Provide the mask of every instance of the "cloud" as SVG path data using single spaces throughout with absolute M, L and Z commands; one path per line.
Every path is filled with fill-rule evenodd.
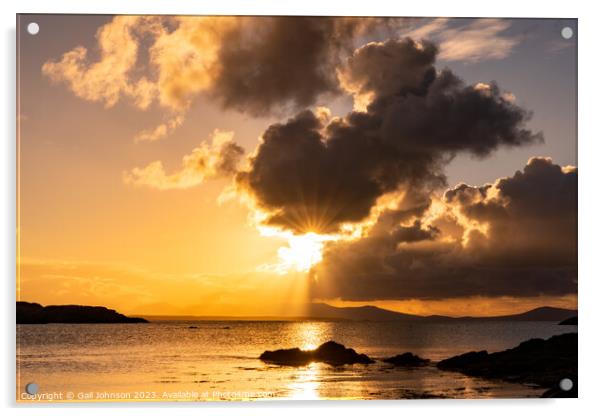
M 291 17 L 241 19 L 239 29 L 225 34 L 219 54 L 220 70 L 214 82 L 212 93 L 225 108 L 232 108 L 255 115 L 265 115 L 273 112 L 282 113 L 283 108 L 297 110 L 314 104 L 322 94 L 334 94 L 340 91 L 335 69 L 345 54 L 353 51 L 353 43 L 357 38 L 403 24 L 403 20 L 391 18 Z
M 439 59 L 447 61 L 459 61 L 476 62 L 484 60 L 496 60 L 505 58 L 510 55 L 519 42 L 519 38 L 504 33 L 511 27 L 512 23 L 510 19 L 472 19 L 469 24 L 453 27 L 454 19 L 441 18 L 433 20 L 405 33 L 405 35 L 416 39 L 426 39 L 438 42 L 441 51 Z
M 404 25 L 404 20 L 392 18 L 270 17 L 117 16 L 98 30 L 96 35 L 98 56 L 93 56 L 87 48 L 79 46 L 63 54 L 60 59 L 46 61 L 41 71 L 53 81 L 65 83 L 77 97 L 111 107 L 121 100 L 128 100 L 143 111 L 153 104 L 176 115 L 171 119 L 181 121 L 183 115 L 198 96 L 205 95 L 226 109 L 233 109 L 257 117 L 302 108 L 314 104 L 321 95 L 340 92 L 335 70 L 345 52 L 352 51 L 354 42 L 360 37 L 383 32 Z M 157 140 L 169 134 L 175 127 L 167 122 L 142 132 L 137 137 L 138 141 Z
M 102 103 L 107 107 L 112 107 L 122 99 L 129 99 L 137 109 L 145 110 L 154 103 L 174 114 L 168 121 L 135 135 L 135 141 L 154 141 L 165 137 L 181 124 L 194 96 L 208 89 L 212 83 L 218 68 L 217 62 L 220 40 L 224 33 L 236 26 L 236 19 L 229 17 L 202 17 L 116 16 L 108 23 L 99 28 L 96 35 L 97 45 L 99 51 L 97 60 L 90 59 L 87 47 L 79 46 L 67 52 L 57 61 L 46 61 L 41 71 L 54 82 L 64 82 L 76 96 L 89 101 Z
M 423 202 L 402 198 L 399 207 L 383 212 L 372 229 L 358 240 L 326 243 L 322 262 L 313 269 L 312 296 L 323 299 L 338 298 L 345 300 L 403 300 L 414 299 L 431 300 L 477 296 L 492 297 L 508 296 L 513 297 L 562 296 L 577 293 L 577 169 L 573 167 L 560 167 L 547 158 L 531 158 L 523 170 L 510 177 L 498 179 L 495 183 L 477 187 L 462 184 L 450 189 L 440 197 L 432 195 L 427 209 Z
M 355 98 L 355 110 L 365 111 L 367 106 L 377 97 L 382 97 L 390 95 L 399 95 L 409 92 L 419 93 L 420 88 L 424 89 L 424 84 L 432 81 L 436 75 L 434 63 L 439 49 L 431 42 L 417 43 L 406 38 L 406 41 L 390 40 L 378 43 L 374 42 L 365 45 L 357 49 L 343 67 L 339 68 L 338 75 L 342 87 Z
M 233 141 L 234 132 L 215 130 L 210 138 L 210 144 L 204 143 L 197 147 L 189 154 L 183 157 L 181 169 L 173 173 L 167 174 L 161 161 L 155 161 L 142 168 L 134 168 L 130 171 L 124 173 L 124 182 L 131 185 L 148 187 L 161 190 L 176 189 L 186 189 L 200 184 L 206 179 L 221 177 L 233 176 L 244 153 L 244 149 Z
M 143 111 L 154 104 L 174 115 L 169 120 L 139 133 L 134 139 L 139 142 L 159 140 L 169 135 L 184 119 L 184 115 L 199 95 L 208 97 L 225 109 L 232 109 L 254 116 L 280 115 L 314 105 L 318 100 L 353 89 L 360 80 L 348 78 L 337 70 L 359 41 L 374 40 L 397 33 L 415 23 L 417 19 L 387 18 L 308 17 L 282 17 L 116 16 L 96 32 L 97 51 L 79 46 L 63 54 L 60 59 L 45 62 L 41 71 L 54 82 L 63 82 L 77 97 L 111 107 L 124 98 Z M 483 59 L 499 59 L 507 56 L 518 41 L 502 34 L 510 25 L 510 20 L 490 19 L 477 19 L 464 26 L 451 28 L 449 19 L 436 19 L 405 33 L 415 38 L 431 38 L 440 43 L 440 59 L 477 61 Z M 390 60 L 383 48 L 368 45 L 363 53 L 390 65 L 389 71 L 395 71 L 405 62 Z M 371 96 L 357 94 L 356 101 L 363 98 L 364 108 Z M 386 65 L 370 65 L 383 71 Z M 376 75 L 357 70 L 352 73 L 363 72 L 365 77 Z M 361 59 L 354 59 L 355 65 L 362 65 Z M 395 59 L 405 59 L 401 54 L 395 54 Z M 388 77 L 389 82 L 395 82 L 393 77 Z
M 182 124 L 184 120 L 183 116 L 179 114 L 169 119 L 165 122 L 160 124 L 152 129 L 142 131 L 135 136 L 134 140 L 135 142 L 148 141 L 156 141 L 161 139 L 165 137 Z
M 312 231 L 323 233 L 337 232 L 347 223 L 358 222 L 366 218 L 380 197 L 403 188 L 416 190 L 437 188 L 445 184 L 443 168 L 457 153 L 465 153 L 479 157 L 485 157 L 501 146 L 520 146 L 542 140 L 541 134 L 532 132 L 524 127 L 531 114 L 507 99 L 495 83 L 467 85 L 449 70 L 437 71 L 434 66 L 437 48 L 430 42 L 417 42 L 407 38 L 371 44 L 358 48 L 338 74 L 353 96 L 370 97 L 365 111 L 354 111 L 341 118 L 326 119 L 322 113 L 318 116 L 310 111 L 304 111 L 285 122 L 271 125 L 263 134 L 261 142 L 250 162 L 250 168 L 236 175 L 239 187 L 254 198 L 258 207 L 267 213 L 266 223 L 300 233 Z
M 450 18 L 436 18 L 424 23 L 421 19 L 419 26 L 412 29 L 404 33 L 405 36 L 420 40 L 423 39 L 430 39 L 439 33 L 447 29 L 450 22 Z
M 131 79 L 131 74 L 136 64 L 139 51 L 139 37 L 152 30 L 152 19 L 135 16 L 116 16 L 111 22 L 101 27 L 96 34 L 100 58 L 92 63 L 89 58 L 89 51 L 84 46 L 79 46 L 67 52 L 57 61 L 46 61 L 42 67 L 42 73 L 55 82 L 65 82 L 74 94 L 80 98 L 90 101 L 103 103 L 107 107 L 113 107 L 123 96 L 131 99 L 136 106 L 145 110 L 155 98 L 157 93 L 155 84 L 143 76 L 136 79 Z

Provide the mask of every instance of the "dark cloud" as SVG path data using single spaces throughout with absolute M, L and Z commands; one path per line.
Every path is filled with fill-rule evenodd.
M 271 17 L 241 17 L 238 25 L 224 36 L 219 54 L 220 70 L 213 86 L 212 95 L 227 108 L 232 108 L 254 115 L 264 115 L 275 112 L 282 113 L 284 109 L 299 109 L 314 104 L 320 95 L 341 92 L 335 69 L 342 59 L 343 55 L 352 51 L 354 42 L 360 36 L 389 30 L 410 23 L 396 18 Z
M 413 299 L 437 299 L 472 296 L 501 296 L 528 297 L 542 295 L 564 295 L 577 292 L 577 168 L 562 168 L 546 158 L 535 158 L 530 160 L 524 170 L 485 187 L 458 186 L 446 192 L 441 201 L 447 209 L 438 211 L 435 218 L 417 210 L 415 216 L 403 219 L 406 225 L 391 226 L 390 220 L 396 211 L 386 211 L 378 220 L 374 230 L 365 237 L 355 241 L 330 243 L 325 249 L 323 262 L 315 267 L 312 273 L 312 296 L 319 298 L 341 298 L 346 300 Z
M 487 248 L 489 261 L 518 262 L 532 261 L 569 265 L 574 263 L 577 253 L 577 170 L 572 168 L 564 169 L 545 158 L 532 158 L 523 171 L 517 171 L 513 177 L 500 179 L 493 188 L 496 198 L 482 196 L 483 192 L 493 192 L 486 188 L 480 188 L 472 200 L 461 195 L 474 192 L 474 188 L 466 187 L 453 189 L 445 194 L 445 199 L 453 203 L 458 203 L 463 214 L 469 219 L 489 224 L 489 239 L 474 241 L 475 249 Z M 488 240 L 495 241 L 495 251 L 491 250 Z
M 343 223 L 360 221 L 366 217 L 380 196 L 403 187 L 417 191 L 445 185 L 443 167 L 458 153 L 463 152 L 479 157 L 485 156 L 501 146 L 517 146 L 541 140 L 541 136 L 523 127 L 530 116 L 528 112 L 506 99 L 495 84 L 467 85 L 448 70 L 437 72 L 434 66 L 437 48 L 428 42 L 417 43 L 407 38 L 369 44 L 357 50 L 345 65 L 341 73 L 343 84 L 355 94 L 372 96 L 366 111 L 353 111 L 343 118 L 337 118 L 327 121 L 309 111 L 302 112 L 284 123 L 271 125 L 266 131 L 249 170 L 238 175 L 238 182 L 269 215 L 267 222 L 298 232 L 335 232 Z
M 395 159 L 386 149 L 366 136 L 359 134 L 354 136 L 343 134 L 325 142 L 323 136 L 323 124 L 312 112 L 306 111 L 285 123 L 270 126 L 263 135 L 263 142 L 252 162 L 252 170 L 238 174 L 238 181 L 250 191 L 261 206 L 270 212 L 269 223 L 297 231 L 334 231 L 341 222 L 358 221 L 366 216 L 379 196 L 396 187 Z
M 433 65 L 439 49 L 432 43 L 425 42 L 420 45 L 408 39 L 401 41 L 392 39 L 381 43 L 369 43 L 356 50 L 351 58 L 346 62 L 341 72 L 341 79 L 346 88 L 357 94 L 373 94 L 377 97 L 389 97 L 411 92 L 418 94 L 424 94 L 429 85 L 436 76 L 436 71 Z
M 423 228 L 421 223 L 419 220 L 415 220 L 413 224 L 409 226 L 403 226 L 399 225 L 392 231 L 391 236 L 393 240 L 400 243 L 403 242 L 409 243 L 427 240 L 433 240 L 441 231 L 436 227 L 429 225 L 425 228 Z

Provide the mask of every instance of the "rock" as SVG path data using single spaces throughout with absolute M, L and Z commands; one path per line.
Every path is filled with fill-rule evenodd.
M 92 323 L 147 323 L 148 321 L 142 318 L 128 317 L 119 313 L 114 310 L 99 306 L 62 305 L 58 306 L 43 306 L 37 303 L 21 302 L 16 302 L 16 324 L 23 324 L 71 323 L 85 324 Z
M 309 364 L 312 360 L 311 351 L 303 351 L 298 348 L 294 348 L 290 349 L 281 349 L 273 351 L 266 351 L 258 357 L 263 361 L 281 365 L 299 366 Z
M 477 363 L 486 361 L 489 356 L 488 352 L 483 350 L 478 352 L 474 351 L 455 356 L 444 360 L 438 363 L 437 366 L 438 368 L 446 370 L 456 370 L 460 371 L 460 369 L 468 368 Z
M 324 362 L 333 365 L 353 364 L 358 363 L 365 364 L 374 363 L 374 361 L 364 354 L 359 354 L 354 350 L 346 347 L 333 341 L 328 341 L 317 348 L 313 354 L 315 361 Z
M 359 354 L 352 349 L 344 346 L 333 341 L 328 341 L 314 350 L 305 351 L 298 348 L 286 349 L 281 349 L 273 351 L 265 351 L 259 358 L 263 361 L 276 364 L 283 365 L 297 366 L 306 365 L 312 362 L 323 362 L 335 366 L 358 363 L 367 364 L 375 362 L 365 354 Z
M 558 397 L 577 397 L 577 333 L 569 333 L 551 337 L 547 340 L 539 339 L 532 339 L 524 342 L 514 348 L 490 354 L 485 351 L 467 353 L 446 359 L 436 364 L 439 369 L 451 371 L 457 371 L 472 376 L 501 379 L 506 381 L 536 384 L 550 389 L 550 398 L 554 394 L 558 393 Z M 564 378 L 570 378 L 575 385 L 571 391 L 562 393 L 556 392 L 559 381 Z
M 564 320 L 559 323 L 559 325 L 578 325 L 578 317 L 576 316 Z
M 387 358 L 382 361 L 392 364 L 395 366 L 411 367 L 418 366 L 424 366 L 429 364 L 430 360 L 422 358 L 409 352 L 405 352 L 407 353 L 400 354 L 393 357 Z

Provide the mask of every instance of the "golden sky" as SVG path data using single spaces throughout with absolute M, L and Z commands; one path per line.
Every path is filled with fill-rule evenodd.
M 300 315 L 306 302 L 321 301 L 340 306 L 371 304 L 417 314 L 486 315 L 513 313 L 544 305 L 576 308 L 576 212 L 571 204 L 576 176 L 575 93 L 575 43 L 561 40 L 556 29 L 575 22 L 558 20 L 338 19 L 20 15 L 19 35 L 18 299 L 46 304 L 104 305 L 131 314 L 174 315 Z M 28 21 L 38 21 L 42 30 L 35 37 L 24 32 Z M 467 105 L 449 110 L 444 104 L 448 95 Z M 481 114 L 468 111 L 473 101 L 492 110 Z M 379 127 L 368 131 L 364 118 Z

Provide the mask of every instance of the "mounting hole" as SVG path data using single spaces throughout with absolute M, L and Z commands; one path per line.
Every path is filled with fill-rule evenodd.
M 28 394 L 32 395 L 35 395 L 39 390 L 39 385 L 35 383 L 29 383 L 25 386 L 25 390 Z
M 567 26 L 567 27 L 562 28 L 561 32 L 561 36 L 565 39 L 567 40 L 572 38 L 573 36 L 573 30 L 572 28 Z
M 38 34 L 40 29 L 39 24 L 38 24 L 35 22 L 30 22 L 27 26 L 27 32 L 32 35 L 34 35 Z
M 572 380 L 568 378 L 564 378 L 559 382 L 559 386 L 561 390 L 565 391 L 569 391 L 573 388 L 573 384 Z

